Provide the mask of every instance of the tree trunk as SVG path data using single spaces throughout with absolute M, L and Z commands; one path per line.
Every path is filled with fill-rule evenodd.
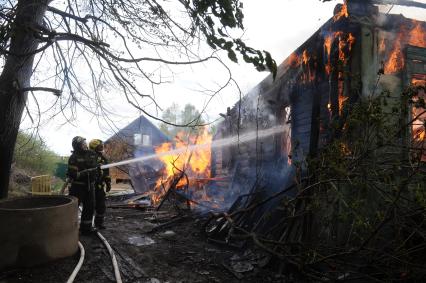
M 39 42 L 34 35 L 40 26 L 48 4 L 51 0 L 19 0 L 16 10 L 16 15 L 12 27 L 12 35 L 10 43 L 9 53 L 5 60 L 5 64 L 0 76 L 0 198 L 6 198 L 8 194 L 10 172 L 14 149 L 18 131 L 22 115 L 27 99 L 27 94 L 19 90 L 30 86 L 30 81 L 32 74 L 34 55 L 23 56 L 26 54 L 30 54 L 37 50 Z

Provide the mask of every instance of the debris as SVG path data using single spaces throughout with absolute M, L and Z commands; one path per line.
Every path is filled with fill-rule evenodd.
M 239 256 L 236 254 L 235 254 L 229 259 L 232 261 L 237 261 L 241 259 L 240 256 Z
M 231 265 L 234 271 L 240 273 L 249 272 L 247 271 L 251 271 L 255 268 L 254 267 L 250 262 L 246 261 L 241 261 L 237 262 L 231 263 Z
M 129 205 L 133 205 L 142 206 L 148 207 L 152 205 L 151 200 L 151 194 L 153 193 L 145 193 L 145 194 L 134 196 L 136 197 L 131 198 L 125 202 Z
M 161 281 L 159 279 L 155 278 L 151 278 L 147 280 L 146 283 L 161 283 Z
M 170 230 L 166 231 L 162 234 L 162 237 L 167 238 L 173 238 L 177 235 L 176 234 L 174 231 Z
M 186 220 L 190 219 L 190 217 L 186 216 L 179 216 L 167 222 L 161 224 L 155 227 L 150 231 L 147 233 L 152 233 L 157 231 L 163 228 L 169 227 L 170 225 Z
M 208 275 L 211 273 L 208 271 L 197 271 L 198 274 L 203 275 Z
M 223 261 L 222 265 L 223 267 L 238 279 L 240 280 L 244 278 L 245 277 L 241 274 L 236 272 L 225 263 Z
M 159 225 L 150 222 L 144 221 L 143 222 L 139 223 L 136 225 L 138 229 L 139 230 L 143 233 L 145 233 L 150 231 Z
M 155 242 L 153 239 L 147 236 L 133 236 L 128 238 L 129 243 L 136 246 L 145 246 L 154 244 Z

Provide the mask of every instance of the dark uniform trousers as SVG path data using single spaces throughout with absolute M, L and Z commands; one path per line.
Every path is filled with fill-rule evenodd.
M 104 222 L 104 217 L 106 209 L 105 199 L 106 195 L 104 190 L 103 187 L 96 187 L 95 190 L 95 203 L 96 201 L 95 208 L 96 213 L 95 216 L 95 226 L 102 226 Z
M 103 226 L 104 222 L 104 217 L 106 209 L 105 197 L 106 197 L 105 189 L 105 185 L 110 185 L 111 182 L 109 174 L 109 169 L 103 169 L 97 180 L 95 184 L 95 212 L 96 210 L 95 219 L 95 226 L 100 227 L 98 226 Z M 107 159 L 104 157 L 102 153 L 97 152 L 97 165 L 100 166 L 104 165 L 108 163 Z
M 92 222 L 95 206 L 95 182 L 97 179 L 99 174 L 96 170 L 89 172 L 80 172 L 84 170 L 95 168 L 97 167 L 96 156 L 92 151 L 87 150 L 77 153 L 73 152 L 68 161 L 68 176 L 71 180 L 71 186 L 69 191 L 69 195 L 77 197 L 79 201 L 83 206 L 81 217 L 80 230 L 85 231 L 90 230 L 92 226 Z

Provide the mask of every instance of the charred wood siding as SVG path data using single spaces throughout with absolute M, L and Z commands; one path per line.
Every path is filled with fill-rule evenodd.
M 311 127 L 312 117 L 313 97 L 315 93 L 311 87 L 301 86 L 296 88 L 297 89 L 294 95 L 293 94 L 294 99 L 291 104 L 292 108 L 292 129 L 293 151 L 293 155 L 292 160 L 295 162 L 299 162 L 303 161 L 304 156 L 309 152 L 310 147 Z
M 264 80 L 230 110 L 224 122 L 219 126 L 220 132 L 216 138 L 234 135 L 239 131 L 241 133 L 265 129 L 278 125 L 285 126 L 281 113 L 284 108 L 288 107 L 291 112 L 291 152 L 283 153 L 283 135 L 279 134 L 245 143 L 232 147 L 217 150 L 213 152 L 212 171 L 214 175 L 231 175 L 233 179 L 253 180 L 260 176 L 270 176 L 272 171 L 281 171 L 281 175 L 288 162 L 304 168 L 305 158 L 309 155 L 315 155 L 322 146 L 326 145 L 333 133 L 330 127 L 331 121 L 338 121 L 344 113 L 342 101 L 354 102 L 359 95 L 353 95 L 353 80 L 352 73 L 357 73 L 356 82 L 360 76 L 360 57 L 362 44 L 353 38 L 360 38 L 361 24 L 347 20 L 337 25 L 331 19 L 278 67 L 277 77 L 275 81 L 270 76 Z M 332 39 L 327 51 L 325 42 L 327 38 Z M 353 55 L 358 59 L 354 63 L 351 59 Z M 290 162 L 286 159 L 288 155 L 292 156 Z

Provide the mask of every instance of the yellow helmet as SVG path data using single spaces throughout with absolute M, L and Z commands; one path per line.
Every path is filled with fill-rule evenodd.
M 92 139 L 89 143 L 89 148 L 94 151 L 103 151 L 103 142 L 99 139 Z

